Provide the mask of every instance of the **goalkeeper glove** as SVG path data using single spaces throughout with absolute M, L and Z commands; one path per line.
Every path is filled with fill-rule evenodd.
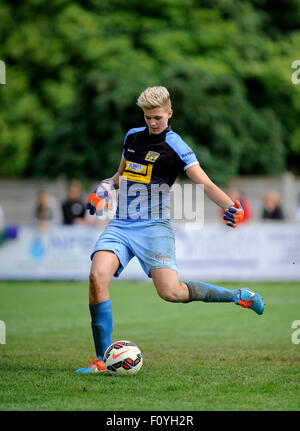
M 231 205 L 225 210 L 223 218 L 226 221 L 228 221 L 227 225 L 233 228 L 236 228 L 239 223 L 243 220 L 244 216 L 244 211 L 239 201 L 235 200 L 234 205 Z
M 90 214 L 94 216 L 95 212 L 103 213 L 103 210 L 112 210 L 112 195 L 109 189 L 109 184 L 106 188 L 104 183 L 100 183 L 94 191 L 89 195 L 88 200 L 86 207 Z

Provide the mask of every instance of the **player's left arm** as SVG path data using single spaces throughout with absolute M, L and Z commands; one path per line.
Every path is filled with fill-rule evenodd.
M 194 183 L 198 184 L 202 184 L 204 187 L 204 191 L 209 198 L 219 206 L 224 209 L 234 204 L 230 197 L 224 192 L 215 184 L 211 180 L 208 176 L 200 166 L 201 165 L 194 165 L 186 170 L 187 175 Z
M 224 216 L 224 220 L 227 221 L 227 225 L 235 228 L 238 224 L 244 217 L 244 212 L 242 207 L 239 201 L 233 202 L 229 196 L 224 192 L 215 184 L 211 180 L 201 167 L 197 163 L 197 165 L 192 166 L 185 171 L 187 175 L 194 183 L 198 184 L 202 184 L 204 187 L 204 191 L 208 198 L 214 202 L 219 206 L 225 210 Z

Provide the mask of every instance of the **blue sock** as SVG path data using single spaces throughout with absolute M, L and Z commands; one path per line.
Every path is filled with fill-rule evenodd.
M 89 307 L 92 320 L 91 324 L 93 336 L 97 358 L 102 361 L 105 351 L 111 343 L 111 335 L 113 331 L 113 321 L 111 301 L 110 299 L 96 305 L 90 304 Z
M 233 302 L 239 298 L 240 294 L 240 289 L 226 289 L 226 288 L 214 285 L 199 281 L 186 281 L 185 283 L 188 288 L 190 297 L 188 302 L 194 301 L 215 302 Z

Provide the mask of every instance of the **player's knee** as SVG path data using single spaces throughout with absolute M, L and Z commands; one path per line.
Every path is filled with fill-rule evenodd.
M 109 282 L 109 278 L 105 272 L 101 270 L 97 269 L 98 270 L 91 270 L 89 277 L 89 286 L 91 295 L 95 295 L 99 294 L 99 292 L 107 288 L 107 286 Z
M 165 285 L 157 288 L 157 291 L 160 297 L 166 301 L 171 302 L 180 302 L 180 298 L 177 293 L 177 291 L 170 286 Z

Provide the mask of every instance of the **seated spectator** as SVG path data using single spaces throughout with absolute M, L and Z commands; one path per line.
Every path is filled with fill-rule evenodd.
M 61 222 L 61 214 L 59 210 L 55 204 L 54 200 L 45 190 L 41 190 L 38 195 L 37 203 L 34 211 L 33 218 L 38 227 L 45 228 L 52 224 L 57 224 Z
M 252 217 L 252 210 L 250 202 L 248 198 L 243 191 L 242 191 L 235 187 L 230 187 L 227 192 L 228 195 L 232 200 L 234 203 L 237 199 L 240 202 L 244 210 L 244 217 L 242 221 L 240 222 L 245 222 L 250 220 Z M 221 212 L 221 216 L 223 220 L 224 211 L 222 208 Z
M 299 190 L 298 195 L 297 202 L 295 208 L 295 219 L 296 221 L 300 221 L 300 192 Z
M 63 215 L 63 224 L 74 224 L 85 223 L 86 206 L 81 197 L 81 186 L 79 182 L 75 180 L 70 182 L 68 190 L 68 196 L 67 200 L 63 203 L 62 207 Z
M 282 220 L 285 218 L 283 210 L 281 206 L 281 201 L 280 196 L 278 192 L 274 190 L 270 190 L 265 194 L 264 199 L 264 205 L 262 215 L 262 219 L 278 220 Z
M 5 238 L 5 221 L 4 214 L 1 204 L 0 207 L 0 245 L 4 242 Z
M 2 206 L 0 204 L 0 232 L 4 229 L 5 225 L 5 223 L 4 212 Z

